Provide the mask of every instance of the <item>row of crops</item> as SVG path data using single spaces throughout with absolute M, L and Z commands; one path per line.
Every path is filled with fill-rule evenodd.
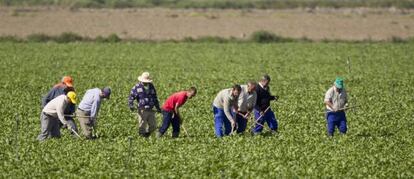
M 191 178 L 202 177 L 224 178 L 235 177 L 251 178 L 307 176 L 320 177 L 414 177 L 413 133 L 414 117 L 414 45 L 385 43 L 369 44 L 311 43 L 258 44 L 252 43 L 237 44 L 195 43 L 122 43 L 112 44 L 78 43 L 61 44 L 49 43 L 0 43 L 0 112 L 1 116 L 0 145 L 0 178 L 43 177 L 58 178 L 77 177 L 147 177 Z M 36 138 L 40 131 L 40 99 L 64 74 L 73 76 L 77 92 L 81 97 L 88 88 L 110 86 L 113 90 L 111 99 L 102 104 L 97 131 L 101 137 L 93 141 L 78 140 L 69 135 L 68 131 L 63 131 L 62 138 L 39 143 Z M 272 77 L 271 87 L 272 93 L 280 96 L 279 102 L 271 103 L 280 125 L 278 135 L 265 134 L 253 137 L 249 133 L 218 139 L 214 136 L 211 104 L 216 94 L 222 89 L 230 87 L 233 83 L 243 83 L 252 79 L 256 80 L 265 72 Z M 150 71 L 162 102 L 172 93 L 195 85 L 199 90 L 198 96 L 187 102 L 181 110 L 185 126 L 190 136 L 183 135 L 175 140 L 168 137 L 158 139 L 153 136 L 147 139 L 138 137 L 136 117 L 128 111 L 127 100 L 130 88 L 136 83 L 136 78 L 144 71 Z M 349 96 L 350 104 L 360 106 L 347 112 L 349 132 L 346 136 L 326 137 L 323 103 L 324 94 L 337 75 L 344 77 Z M 159 124 L 162 116 L 157 115 Z

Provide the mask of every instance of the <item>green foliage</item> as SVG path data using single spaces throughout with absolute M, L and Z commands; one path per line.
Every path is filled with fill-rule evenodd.
M 113 33 L 106 37 L 100 36 L 93 38 L 82 36 L 78 34 L 71 32 L 66 32 L 56 36 L 43 34 L 34 34 L 28 35 L 25 39 L 19 38 L 15 36 L 0 36 L 0 42 L 55 42 L 60 43 L 83 42 L 91 42 L 110 43 L 127 42 L 150 43 L 167 43 L 172 42 L 177 43 L 181 42 L 192 43 L 259 43 L 278 43 L 301 42 L 319 42 L 314 40 L 305 37 L 299 38 L 295 38 L 283 37 L 267 31 L 257 31 L 252 33 L 248 39 L 239 38 L 233 37 L 228 38 L 213 36 L 206 36 L 194 38 L 195 37 L 186 37 L 182 39 L 178 40 L 171 39 L 169 40 L 152 40 L 144 39 L 128 38 L 124 39 L 120 38 L 117 34 Z M 387 40 L 374 40 L 370 39 L 358 40 L 325 39 L 320 41 L 320 42 L 329 43 L 380 43 L 384 42 L 399 43 L 410 43 L 414 42 L 414 37 L 407 38 L 403 38 L 394 36 Z
M 0 42 L 20 42 L 23 41 L 19 38 L 15 36 L 0 36 Z
M 276 35 L 273 33 L 266 31 L 258 31 L 256 32 L 255 32 L 251 35 L 250 40 L 254 42 L 260 43 L 264 43 L 281 42 L 293 42 L 294 40 L 294 39 L 283 37 Z
M 29 42 L 47 42 L 51 41 L 61 43 L 66 43 L 80 41 L 86 41 L 88 38 L 83 37 L 77 34 L 69 32 L 65 32 L 60 35 L 56 36 L 52 36 L 44 34 L 33 34 L 26 37 L 26 40 Z
M 207 178 L 301 178 L 306 176 L 312 178 L 412 178 L 414 174 L 414 138 L 413 131 L 414 97 L 414 77 L 414 45 L 410 43 L 395 44 L 391 43 L 361 44 L 327 43 L 281 43 L 269 44 L 247 43 L 118 43 L 0 43 L 0 100 L 1 104 L 0 157 L 0 178 L 7 178 Z M 221 89 L 259 77 L 262 73 L 267 73 L 272 77 L 271 88 L 272 93 L 280 96 L 280 101 L 271 104 L 280 124 L 279 135 L 266 134 L 253 137 L 249 134 L 218 139 L 214 137 L 211 104 L 215 96 Z M 82 97 L 87 89 L 95 87 L 111 86 L 113 90 L 111 99 L 103 102 L 100 110 L 97 129 L 101 137 L 94 141 L 77 140 L 71 137 L 67 130 L 62 130 L 62 138 L 39 143 L 35 140 L 39 132 L 40 97 L 48 91 L 64 75 L 73 75 L 78 96 Z M 127 104 L 127 97 L 139 74 L 144 71 L 149 71 L 153 77 L 161 103 L 172 93 L 195 85 L 199 90 L 197 96 L 186 103 L 181 110 L 184 125 L 192 137 L 187 137 L 183 134 L 176 140 L 171 139 L 171 127 L 165 138 L 157 139 L 153 136 L 148 139 L 138 138 L 136 116 L 130 113 Z M 332 84 L 336 76 L 344 77 L 351 104 L 361 106 L 347 113 L 349 133 L 343 136 L 326 137 L 322 100 L 325 92 Z M 349 56 L 351 69 L 349 74 L 347 62 Z M 159 125 L 161 116 L 157 114 Z M 131 147 L 128 139 L 131 135 Z
M 207 36 L 205 37 L 196 38 L 188 37 L 183 39 L 182 42 L 193 42 L 210 43 L 222 43 L 231 42 L 235 42 L 242 41 L 234 38 L 232 38 L 228 39 L 220 37 L 217 37 Z M 179 42 L 181 41 L 176 41 Z
M 53 38 L 50 36 L 43 34 L 32 34 L 26 37 L 26 38 L 28 42 L 47 42 L 52 40 Z
M 100 36 L 96 37 L 95 40 L 97 42 L 106 42 L 113 43 L 120 42 L 123 40 L 115 34 L 112 34 L 107 37 L 104 37 Z
M 83 41 L 85 40 L 84 37 L 81 36 L 77 34 L 70 32 L 66 32 L 64 33 L 63 33 L 59 36 L 55 37 L 54 40 L 55 41 L 59 43 L 66 43 L 70 42 Z

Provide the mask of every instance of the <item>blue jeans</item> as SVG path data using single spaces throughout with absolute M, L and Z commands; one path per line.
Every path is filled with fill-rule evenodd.
M 178 137 L 180 130 L 180 119 L 175 115 L 173 118 L 173 112 L 168 112 L 163 110 L 162 112 L 163 116 L 163 121 L 162 125 L 159 130 L 160 133 L 163 134 L 166 132 L 170 125 L 171 124 L 173 128 L 173 129 L 172 133 L 173 137 Z
M 347 124 L 345 112 L 341 111 L 339 112 L 327 112 L 326 116 L 327 122 L 327 132 L 329 136 L 333 136 L 336 127 L 338 128 L 340 133 L 345 134 L 347 131 Z
M 277 131 L 278 127 L 277 119 L 276 118 L 274 112 L 270 109 L 264 114 L 262 118 L 260 118 L 257 122 L 257 119 L 261 116 L 259 111 L 255 109 L 254 111 L 255 119 L 258 124 L 254 127 L 252 132 L 254 133 L 258 133 L 262 132 L 264 123 L 266 122 L 269 127 L 272 131 Z M 260 124 L 262 125 L 259 125 Z
M 215 135 L 220 138 L 221 137 L 225 136 L 223 135 L 228 135 L 230 134 L 232 129 L 231 124 L 229 120 L 226 116 L 223 109 L 213 106 L 214 119 L 215 131 Z M 223 131 L 223 124 L 224 126 L 224 134 Z

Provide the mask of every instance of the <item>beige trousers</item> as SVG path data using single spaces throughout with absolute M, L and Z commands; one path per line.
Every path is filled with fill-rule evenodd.
M 85 117 L 91 115 L 87 112 L 85 112 L 78 109 L 76 112 L 78 114 L 76 115 L 80 123 L 81 129 L 82 127 L 83 134 L 86 138 L 90 138 L 92 137 L 92 133 L 94 125 L 95 125 L 95 121 L 94 121 L 89 117 Z
M 138 110 L 138 130 L 139 134 L 143 135 L 145 134 L 149 134 L 156 130 L 157 126 L 157 123 L 155 117 L 155 111 L 149 110 Z

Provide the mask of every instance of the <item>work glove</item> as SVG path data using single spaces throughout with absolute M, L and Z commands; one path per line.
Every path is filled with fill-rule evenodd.
M 265 112 L 264 114 L 264 111 L 260 111 L 259 115 L 260 113 L 260 116 L 264 116 Z
M 72 131 L 72 127 L 70 125 L 66 124 L 65 123 L 66 128 L 70 131 Z

